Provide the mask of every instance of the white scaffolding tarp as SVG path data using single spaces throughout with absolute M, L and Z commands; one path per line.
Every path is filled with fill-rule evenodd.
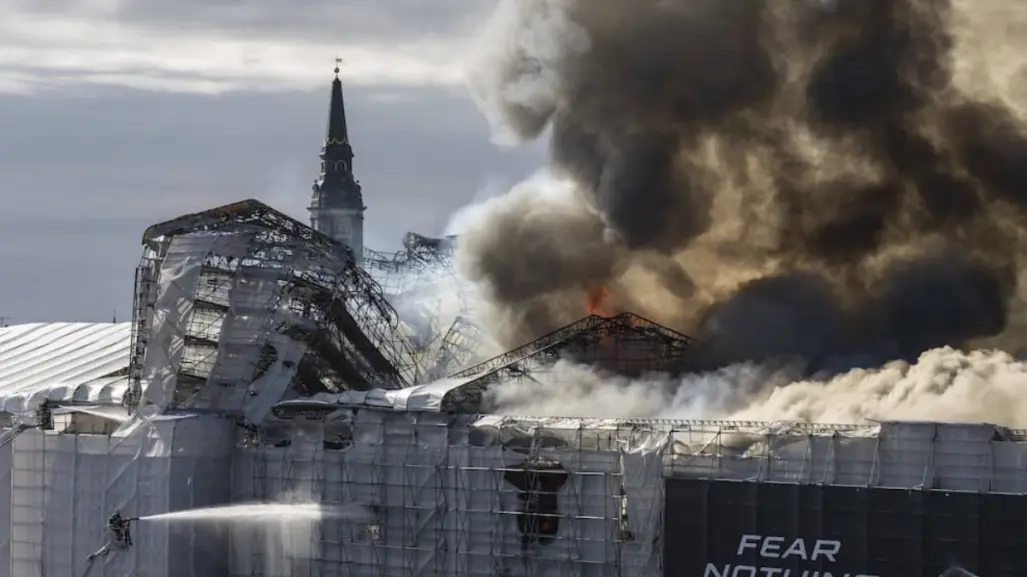
M 0 563 L 0 577 L 80 576 L 85 574 L 89 554 L 104 546 L 104 527 L 112 512 L 119 509 L 127 518 L 226 502 L 229 491 L 229 453 L 230 423 L 214 417 L 178 417 L 143 422 L 125 435 L 67 435 L 28 430 L 0 448 L 0 505 L 7 505 L 0 512 L 0 550 L 9 551 L 9 563 Z M 158 522 L 143 522 L 132 527 L 134 546 L 97 559 L 89 577 L 125 577 L 137 575 L 208 575 L 224 567 L 223 552 L 207 550 L 195 536 L 196 528 L 169 531 L 169 525 Z
M 329 450 L 317 426 L 302 426 L 285 444 L 240 447 L 235 456 L 234 502 L 308 500 L 333 505 L 359 504 L 375 512 L 371 522 L 327 521 L 302 526 L 294 523 L 232 531 L 231 575 L 319 576 L 328 577 L 450 575 L 456 576 L 529 575 L 656 575 L 662 504 L 662 455 L 668 436 L 667 431 L 643 432 L 615 428 L 589 429 L 586 421 L 576 421 L 582 427 L 545 432 L 536 424 L 489 419 L 452 422 L 452 417 L 430 412 L 416 413 L 358 409 L 352 419 L 349 442 Z M 537 459 L 558 463 L 567 476 L 555 499 L 559 529 L 553 542 L 526 555 L 519 518 L 527 495 L 507 478 Z M 601 430 L 613 443 L 582 442 L 581 438 Z M 565 441 L 511 444 L 509 440 L 541 437 Z M 481 425 L 502 430 L 498 436 L 477 435 Z
M 128 370 L 130 357 L 131 323 L 33 323 L 0 328 L 0 411 L 14 413 L 33 411 L 45 400 L 109 403 L 119 403 L 128 386 Z
M 497 417 L 386 410 L 363 406 L 338 409 L 349 416 L 328 422 L 302 420 L 268 425 L 258 433 L 213 415 L 173 414 L 129 422 L 113 435 L 73 435 L 37 431 L 5 432 L 0 448 L 0 551 L 11 561 L 0 564 L 0 577 L 82 576 L 86 557 L 101 546 L 105 520 L 116 508 L 130 516 L 257 501 L 311 502 L 329 506 L 358 506 L 369 513 L 359 518 L 278 520 L 270 523 L 231 525 L 173 525 L 145 521 L 132 528 L 135 546 L 99 560 L 90 577 L 167 576 L 299 577 L 562 576 L 660 576 L 665 477 L 940 489 L 973 492 L 1027 492 L 1027 444 L 1023 435 L 990 425 L 893 422 L 836 429 L 752 424 Z M 558 527 L 550 543 L 526 543 L 521 518 L 527 500 L 539 498 L 510 479 L 519 472 L 541 470 L 542 463 L 555 464 L 567 477 L 554 494 Z
M 444 378 L 424 384 L 390 390 L 382 389 L 374 389 L 366 391 L 351 390 L 336 394 L 323 393 L 312 397 L 315 400 L 346 405 L 354 405 L 414 412 L 437 412 L 441 410 L 443 401 L 447 394 L 457 391 L 466 384 L 477 379 L 477 376 L 461 378 Z

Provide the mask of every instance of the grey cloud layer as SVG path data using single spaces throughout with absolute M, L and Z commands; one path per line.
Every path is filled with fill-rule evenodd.
M 89 10 L 89 4 L 80 0 L 14 0 L 14 5 L 19 11 L 55 14 L 79 13 L 83 15 L 101 16 L 124 23 L 166 28 L 208 29 L 230 34 L 285 36 L 322 40 L 354 41 L 361 40 L 390 40 L 401 41 L 420 36 L 444 36 L 458 33 L 492 9 L 490 3 L 477 0 L 389 0 L 385 2 L 377 0 L 305 0 L 301 4 L 291 0 L 262 0 L 257 2 L 238 0 L 124 0 L 111 12 L 104 14 Z

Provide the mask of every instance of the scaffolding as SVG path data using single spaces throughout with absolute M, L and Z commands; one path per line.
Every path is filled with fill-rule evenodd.
M 247 527 L 232 534 L 231 563 L 233 577 L 265 575 L 374 576 L 572 575 L 576 576 L 657 575 L 662 467 L 659 438 L 621 430 L 594 431 L 584 427 L 559 432 L 564 444 L 550 443 L 543 430 L 529 431 L 497 423 L 499 436 L 488 436 L 489 425 L 470 415 L 456 419 L 436 413 L 404 414 L 369 410 L 356 412 L 345 426 L 334 423 L 333 441 L 307 433 L 302 440 L 283 430 L 263 429 L 264 440 L 245 439 L 236 459 L 234 500 L 242 501 L 305 497 L 332 508 L 359 502 L 373 512 L 369 520 L 327 519 L 315 525 L 296 527 L 285 523 L 256 532 Z M 295 530 L 301 535 L 298 554 L 288 550 Z M 606 441 L 600 444 L 588 439 L 597 435 Z M 515 434 L 514 442 L 498 438 Z
M 403 239 L 403 249 L 393 254 L 365 249 L 363 264 L 382 286 L 387 299 L 397 310 L 407 339 L 424 371 L 422 381 L 438 379 L 481 360 L 482 348 L 482 334 L 473 320 L 475 299 L 472 287 L 457 274 L 453 260 L 457 237 L 431 238 L 409 232 Z
M 461 369 L 472 365 L 481 360 L 485 336 L 481 330 L 480 326 L 467 316 L 461 315 L 454 319 L 442 337 L 436 352 L 435 359 L 426 375 L 426 380 L 429 381 L 443 378 Z
M 298 495 L 332 508 L 360 503 L 374 513 L 369 518 L 324 521 L 297 528 L 285 524 L 264 529 L 259 539 L 250 528 L 231 534 L 230 563 L 232 577 L 283 575 L 406 577 L 429 575 L 470 576 L 662 576 L 666 517 L 687 518 L 693 511 L 664 509 L 667 479 L 820 487 L 889 488 L 963 492 L 1027 494 L 1027 475 L 1019 464 L 1027 455 L 1027 440 L 1021 432 L 983 424 L 893 423 L 836 426 L 780 423 L 532 418 L 394 412 L 363 408 L 342 417 L 337 414 L 317 429 L 312 421 L 270 425 L 243 440 L 235 457 L 234 501 L 275 500 Z M 289 431 L 298 427 L 307 432 L 300 438 Z
M 760 533 L 756 524 L 796 513 L 828 531 L 844 526 L 856 542 L 896 516 L 917 529 L 911 534 L 874 536 L 880 543 L 900 537 L 911 546 L 888 551 L 888 563 L 908 563 L 902 550 L 914 550 L 915 561 L 933 570 L 947 559 L 920 559 L 917 547 L 943 548 L 952 530 L 981 527 L 994 535 L 978 541 L 958 540 L 964 560 L 1002 569 L 988 574 L 1022 574 L 1024 563 L 1019 532 L 1027 518 L 1022 496 L 1027 495 L 1027 433 L 986 424 L 906 422 L 835 426 L 788 423 L 570 419 L 416 413 L 337 405 L 332 412 L 284 414 L 259 426 L 245 426 L 218 416 L 180 413 L 137 423 L 116 434 L 68 434 L 66 427 L 24 431 L 0 448 L 0 517 L 10 562 L 0 566 L 0 576 L 80 575 L 85 557 L 99 545 L 99 530 L 112 509 L 134 516 L 252 501 L 313 504 L 327 510 L 361 510 L 361 514 L 254 523 L 216 525 L 144 523 L 133 529 L 134 546 L 104 558 L 96 575 L 229 575 L 237 577 L 590 576 L 656 577 L 665 573 L 669 551 L 681 567 L 681 547 L 689 546 L 690 563 L 718 553 L 697 545 L 713 540 L 735 546 L 739 533 Z M 839 501 L 846 487 L 854 498 Z M 948 523 L 935 531 L 929 523 Z
M 122 436 L 101 434 L 68 434 L 63 428 L 26 430 L 0 449 L 0 527 L 5 538 L 2 544 L 5 562 L 0 565 L 0 577 L 44 577 L 49 575 L 88 576 L 169 575 L 198 575 L 225 574 L 228 563 L 216 549 L 197 547 L 197 531 L 170 531 L 166 525 L 156 524 L 133 528 L 134 546 L 97 559 L 95 568 L 86 563 L 89 555 L 103 545 L 104 523 L 115 509 L 134 517 L 224 502 L 229 496 L 231 436 L 230 422 L 216 418 L 177 418 L 153 420 L 135 433 Z M 186 483 L 192 478 L 205 480 L 201 483 Z
M 396 280 L 422 264 L 429 275 L 451 276 L 451 240 L 408 235 L 403 256 L 369 262 L 376 271 L 393 270 L 398 278 L 383 276 L 384 289 L 357 265 L 348 249 L 256 201 L 243 201 L 148 228 L 136 281 L 128 405 L 155 404 L 160 411 L 137 412 L 132 419 L 96 407 L 42 403 L 34 422 L 12 422 L 0 435 L 0 546 L 11 560 L 0 576 L 75 575 L 112 509 L 138 515 L 253 501 L 298 503 L 354 513 L 252 524 L 170 530 L 163 524 L 143 524 L 135 534 L 136 547 L 102 559 L 101 575 L 300 577 L 477 577 L 657 577 L 682 538 L 667 531 L 688 531 L 705 547 L 712 522 L 747 515 L 758 525 L 783 510 L 775 495 L 788 496 L 788 509 L 830 524 L 836 511 L 797 498 L 799 488 L 903 489 L 863 501 L 908 509 L 906 518 L 925 528 L 914 494 L 1027 495 L 1027 433 L 990 425 L 891 422 L 840 426 L 780 423 L 513 417 L 489 415 L 482 400 L 489 386 L 512 379 L 536 379 L 561 361 L 584 364 L 606 373 L 631 376 L 688 371 L 696 352 L 692 339 L 633 314 L 589 316 L 492 359 L 468 364 L 479 351 L 460 297 L 451 320 L 441 321 L 445 305 L 426 312 L 427 337 L 416 337 L 416 322 L 385 300 L 426 299 L 432 283 Z M 1010 507 L 992 504 L 979 519 L 1027 523 L 1027 515 L 994 516 Z M 695 512 L 713 482 L 718 496 L 699 518 Z M 922 530 L 917 541 L 943 548 L 944 539 Z M 989 557 L 1022 564 L 1023 556 L 1011 549 Z M 446 379 L 400 390 L 391 390 L 443 373 Z M 730 543 L 737 527 L 720 524 Z M 709 550 L 695 550 L 690 556 L 704 562 Z M 851 510 L 868 520 L 873 507 Z
M 257 201 L 248 200 L 154 225 L 143 234 L 144 256 L 137 270 L 133 326 L 130 403 L 138 403 L 141 397 L 163 408 L 207 408 L 225 411 L 243 411 L 258 423 L 270 405 L 286 397 L 353 389 L 398 388 L 417 381 L 419 369 L 405 339 L 398 336 L 399 319 L 378 285 L 356 262 L 347 248 Z

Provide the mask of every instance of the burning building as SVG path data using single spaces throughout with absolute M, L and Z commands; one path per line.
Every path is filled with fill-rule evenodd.
M 521 347 L 433 380 L 423 381 L 415 340 L 374 281 L 343 246 L 253 200 L 153 225 L 144 235 L 144 256 L 137 273 L 137 314 L 130 326 L 13 326 L 0 331 L 5 430 L 0 454 L 0 526 L 9 560 L 0 573 L 19 577 L 92 571 L 94 575 L 514 575 L 937 575 L 958 566 L 986 575 L 1010 575 L 1027 569 L 1018 544 L 1027 484 L 1027 433 L 993 425 L 892 422 L 839 426 L 732 422 L 491 416 L 486 391 L 500 382 L 539 378 L 558 361 L 585 363 L 615 374 L 685 371 L 693 344 L 688 337 L 629 313 L 587 317 Z M 147 516 L 177 510 L 256 502 L 303 502 L 327 508 L 360 505 L 369 515 L 251 523 L 146 521 Z M 113 509 L 142 519 L 132 530 L 132 543 L 86 565 L 87 554 L 100 545 L 98 529 Z
M 968 103 L 920 98 L 946 76 L 908 54 L 940 54 L 946 42 L 917 19 L 945 19 L 923 2 L 807 3 L 782 16 L 741 4 L 638 1 L 629 13 L 611 0 L 594 0 L 588 9 L 568 0 L 555 23 L 577 22 L 560 45 L 567 63 L 541 57 L 513 71 L 560 79 L 554 102 L 504 103 L 528 136 L 551 124 L 556 163 L 577 189 L 549 210 L 525 213 L 514 194 L 465 236 L 437 240 L 410 233 L 396 255 L 363 247 L 363 197 L 353 169 L 340 79 L 333 80 L 330 118 L 308 226 L 252 199 L 154 224 L 143 235 L 132 323 L 27 325 L 0 328 L 0 560 L 0 575 L 187 576 L 621 576 L 931 577 L 969 572 L 986 577 L 1027 574 L 1020 542 L 1027 519 L 1027 432 L 1002 424 L 886 420 L 844 425 L 801 423 L 504 414 L 491 393 L 514 382 L 559 388 L 559 366 L 578 365 L 603 378 L 643 379 L 658 373 L 680 389 L 697 367 L 791 355 L 822 364 L 887 350 L 892 359 L 1002 331 L 1014 317 L 1006 307 L 1017 257 L 985 249 L 1007 239 L 1009 221 L 987 221 L 999 207 L 1015 221 L 1017 168 L 981 135 L 1018 143 L 996 120 Z M 152 518 L 171 511 L 270 502 L 326 511 L 357 507 L 363 515 L 289 516 L 253 523 L 164 521 Z M 848 160 L 873 161 L 861 174 L 815 172 L 802 146 L 820 138 Z M 800 92 L 779 82 L 781 68 L 815 78 L 804 94 L 810 113 L 777 123 Z M 684 79 L 631 52 L 641 37 L 682 60 Z M 877 72 L 873 92 L 849 102 L 839 77 Z M 821 58 L 807 69 L 766 48 L 773 38 Z M 712 226 L 712 215 L 760 209 L 744 231 Z M 826 181 L 852 193 L 854 210 L 831 210 L 838 197 L 811 196 Z M 717 151 L 742 157 L 753 170 L 725 182 Z M 830 42 L 769 28 L 769 22 L 821 27 Z M 938 252 L 925 232 L 963 234 L 955 253 Z M 743 185 L 765 170 L 758 185 L 773 185 L 774 198 L 749 195 Z M 695 37 L 706 43 L 718 61 L 695 63 Z M 491 313 L 502 352 L 483 345 Z M 710 182 L 741 193 L 734 200 L 704 192 Z M 916 77 L 916 86 L 888 75 L 882 61 Z M 917 123 L 896 120 L 913 109 L 922 112 Z M 729 269 L 746 273 L 728 282 L 718 275 Z M 946 305 L 924 317 L 924 302 Z M 103 543 L 105 521 L 117 539 Z M 899 235 L 896 222 L 915 225 Z

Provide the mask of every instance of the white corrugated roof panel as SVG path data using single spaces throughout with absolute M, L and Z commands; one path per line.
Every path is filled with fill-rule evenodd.
M 127 371 L 129 366 L 131 342 L 131 323 L 74 323 L 61 322 L 24 324 L 0 328 L 0 411 L 15 412 L 34 409 L 45 399 L 106 403 L 119 403 L 128 385 Z

